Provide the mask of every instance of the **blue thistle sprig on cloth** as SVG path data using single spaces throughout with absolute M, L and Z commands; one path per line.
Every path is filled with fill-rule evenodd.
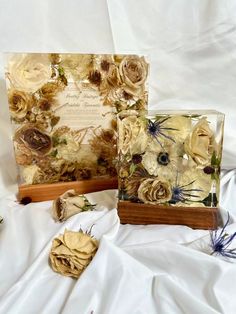
M 211 255 L 215 254 L 218 255 L 229 258 L 236 258 L 236 248 L 230 249 L 228 248 L 236 236 L 236 232 L 232 233 L 231 235 L 226 232 L 226 227 L 228 226 L 230 218 L 229 213 L 228 214 L 228 218 L 221 231 L 218 229 L 210 232 L 211 242 L 210 246 L 212 250 Z

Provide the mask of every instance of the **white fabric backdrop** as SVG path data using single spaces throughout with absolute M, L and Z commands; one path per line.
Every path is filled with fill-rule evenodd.
M 235 288 L 233 284 L 236 280 L 236 270 L 234 265 L 200 252 L 197 245 L 203 236 L 208 239 L 208 232 L 180 226 L 121 226 L 115 208 L 115 190 L 87 195 L 91 200 L 99 204 L 99 211 L 94 213 L 84 213 L 71 218 L 62 225 L 54 223 L 49 214 L 50 202 L 22 206 L 15 203 L 16 173 L 12 152 L 10 127 L 3 73 L 3 56 L 0 57 L 0 213 L 5 219 L 5 224 L 0 232 L 0 313 L 46 313 L 106 314 L 155 313 L 168 314 L 189 313 L 193 314 L 217 313 L 234 314 L 236 310 Z M 169 109 L 213 108 L 226 113 L 224 156 L 223 165 L 224 169 L 222 180 L 221 207 L 230 211 L 232 217 L 231 232 L 236 231 L 236 192 L 236 139 L 235 135 L 236 107 L 235 79 L 236 75 L 235 59 L 236 55 L 236 0 L 145 0 L 88 0 L 84 1 L 50 0 L 33 1 L 0 0 L 0 51 L 45 51 L 111 53 L 143 53 L 149 55 L 151 64 L 150 83 L 150 108 Z M 101 241 L 99 250 L 91 264 L 78 281 L 55 274 L 48 266 L 48 255 L 52 239 L 66 228 L 76 230 L 81 226 L 85 228 L 95 223 L 94 233 Z

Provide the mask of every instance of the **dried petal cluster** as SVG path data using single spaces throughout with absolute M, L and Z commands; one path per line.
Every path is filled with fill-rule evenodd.
M 54 271 L 62 275 L 71 277 L 75 278 L 79 278 L 82 273 L 90 263 L 95 255 L 98 248 L 98 241 L 89 234 L 81 232 L 83 231 L 77 232 L 65 230 L 64 234 L 57 237 L 53 240 L 52 247 L 49 256 L 50 265 Z
M 93 210 L 95 206 L 91 204 L 85 196 L 80 194 L 74 190 L 68 190 L 55 200 L 54 200 L 52 208 L 52 217 L 53 217 L 55 221 L 57 221 L 61 222 L 66 220 L 70 217 L 76 214 L 84 211 Z

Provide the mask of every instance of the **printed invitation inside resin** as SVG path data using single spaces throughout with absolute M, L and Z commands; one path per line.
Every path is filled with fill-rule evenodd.
M 6 79 L 7 83 L 9 107 L 14 132 L 13 137 L 16 160 L 19 167 L 20 179 L 21 184 L 32 184 L 63 181 L 71 181 L 103 176 L 113 176 L 117 174 L 116 167 L 117 145 L 116 114 L 122 110 L 129 109 L 141 110 L 145 108 L 147 103 L 147 85 L 148 65 L 146 60 L 143 56 L 131 55 L 103 55 L 81 54 L 52 54 L 12 53 L 7 55 Z
M 141 115 L 131 111 L 118 114 L 118 143 L 119 165 L 118 177 L 119 179 L 119 200 L 136 202 L 140 203 L 158 205 L 198 207 L 217 207 L 219 201 L 220 173 L 220 168 L 222 152 L 223 133 L 224 115 L 216 111 L 169 111 L 162 112 L 160 111 L 150 112 L 146 115 Z

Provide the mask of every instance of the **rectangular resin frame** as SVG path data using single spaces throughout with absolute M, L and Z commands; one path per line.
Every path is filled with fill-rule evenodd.
M 119 207 L 128 208 L 132 212 L 132 204 L 136 203 L 135 208 L 141 207 L 150 208 L 168 208 L 172 207 L 217 208 L 219 201 L 220 177 L 220 169 L 222 153 L 224 114 L 213 110 L 195 111 L 151 111 L 145 115 L 132 111 L 123 112 L 118 115 L 118 143 L 119 165 L 118 175 L 119 193 Z
M 147 90 L 148 64 L 144 56 L 130 55 L 109 55 L 54 53 L 8 53 L 6 57 L 6 77 L 9 107 L 13 130 L 13 141 L 16 160 L 19 170 L 19 185 L 29 185 L 84 180 L 105 177 L 113 177 L 117 175 L 115 160 L 117 152 L 116 114 L 125 109 L 141 110 L 146 108 L 148 95 Z

